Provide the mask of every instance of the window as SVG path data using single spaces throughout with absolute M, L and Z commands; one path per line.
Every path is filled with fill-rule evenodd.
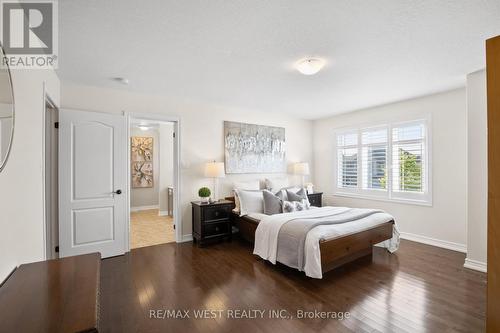
M 358 151 L 357 146 L 358 140 L 358 136 L 356 132 L 352 133 L 346 133 L 337 137 L 337 142 L 338 148 L 337 152 L 338 156 L 338 182 L 342 188 L 356 188 L 358 185 Z
M 378 189 L 385 190 L 387 186 L 386 178 L 387 168 L 387 128 L 377 128 L 375 129 L 366 129 L 361 131 L 361 135 L 362 143 L 361 147 L 362 151 L 362 161 L 363 189 Z
M 417 121 L 354 129 L 336 133 L 337 174 L 336 193 L 340 195 L 348 195 L 379 198 L 397 201 L 408 201 L 429 204 L 431 200 L 429 184 L 429 159 L 427 134 L 428 128 L 426 120 Z
M 424 140 L 424 128 L 423 124 L 415 124 L 413 125 L 401 126 L 393 128 L 392 132 L 393 176 L 393 191 L 398 192 L 424 192 L 424 172 L 423 161 L 425 153 Z

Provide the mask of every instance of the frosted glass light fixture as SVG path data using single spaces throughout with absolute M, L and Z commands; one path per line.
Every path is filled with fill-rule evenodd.
M 326 62 L 322 59 L 318 58 L 306 58 L 296 63 L 295 68 L 301 73 L 305 75 L 313 75 L 317 73 L 324 67 L 325 63 Z

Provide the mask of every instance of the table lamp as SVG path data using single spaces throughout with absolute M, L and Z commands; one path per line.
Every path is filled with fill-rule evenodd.
M 303 188 L 305 184 L 305 177 L 309 175 L 310 174 L 309 165 L 307 162 L 298 162 L 300 163 L 295 163 L 293 167 L 293 173 L 296 175 L 300 175 L 302 178 L 302 182 L 301 184 Z
M 212 161 L 214 162 L 209 162 L 205 164 L 205 176 L 211 178 L 213 178 L 214 182 L 214 190 L 213 199 L 218 201 L 219 194 L 218 193 L 218 179 L 220 178 L 224 178 L 225 176 L 225 168 L 224 163 L 220 162 L 218 162 Z

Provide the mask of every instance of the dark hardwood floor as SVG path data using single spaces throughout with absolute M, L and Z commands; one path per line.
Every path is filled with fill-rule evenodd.
M 275 266 L 252 256 L 252 245 L 235 240 L 231 243 L 223 243 L 199 249 L 189 243 L 177 244 L 173 243 L 137 249 L 124 256 L 103 260 L 101 270 L 101 332 L 350 332 L 481 332 L 485 330 L 486 274 L 463 269 L 464 254 L 403 240 L 399 251 L 392 255 L 380 248 L 375 248 L 373 261 L 361 260 L 327 273 L 322 280 L 308 279 L 304 274 L 281 265 Z M 286 310 L 286 315 L 292 315 L 294 319 L 269 319 L 267 311 L 262 319 L 228 319 L 229 310 L 246 310 Z M 346 319 L 297 319 L 297 310 L 312 311 L 348 311 L 351 315 Z M 190 319 L 151 319 L 151 310 L 189 310 Z M 193 311 L 198 309 L 225 310 L 216 319 L 195 319 Z M 163 316 L 164 312 L 158 312 L 156 316 Z

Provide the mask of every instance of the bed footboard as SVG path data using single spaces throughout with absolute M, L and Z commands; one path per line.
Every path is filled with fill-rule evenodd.
M 371 256 L 373 251 L 373 245 L 392 238 L 394 221 L 391 221 L 364 231 L 344 236 L 329 240 L 324 240 L 320 242 L 321 260 L 321 264 L 323 273 L 336 268 L 344 264 L 366 256 Z
M 391 221 L 363 231 L 327 240 L 320 241 L 321 263 L 323 273 L 331 270 L 362 257 L 368 257 L 372 255 L 373 249 L 373 245 L 392 238 L 394 221 Z M 258 225 L 259 221 L 247 216 L 241 217 L 233 213 L 233 220 L 239 231 L 239 235 L 245 240 L 253 243 L 255 240 L 255 231 Z

